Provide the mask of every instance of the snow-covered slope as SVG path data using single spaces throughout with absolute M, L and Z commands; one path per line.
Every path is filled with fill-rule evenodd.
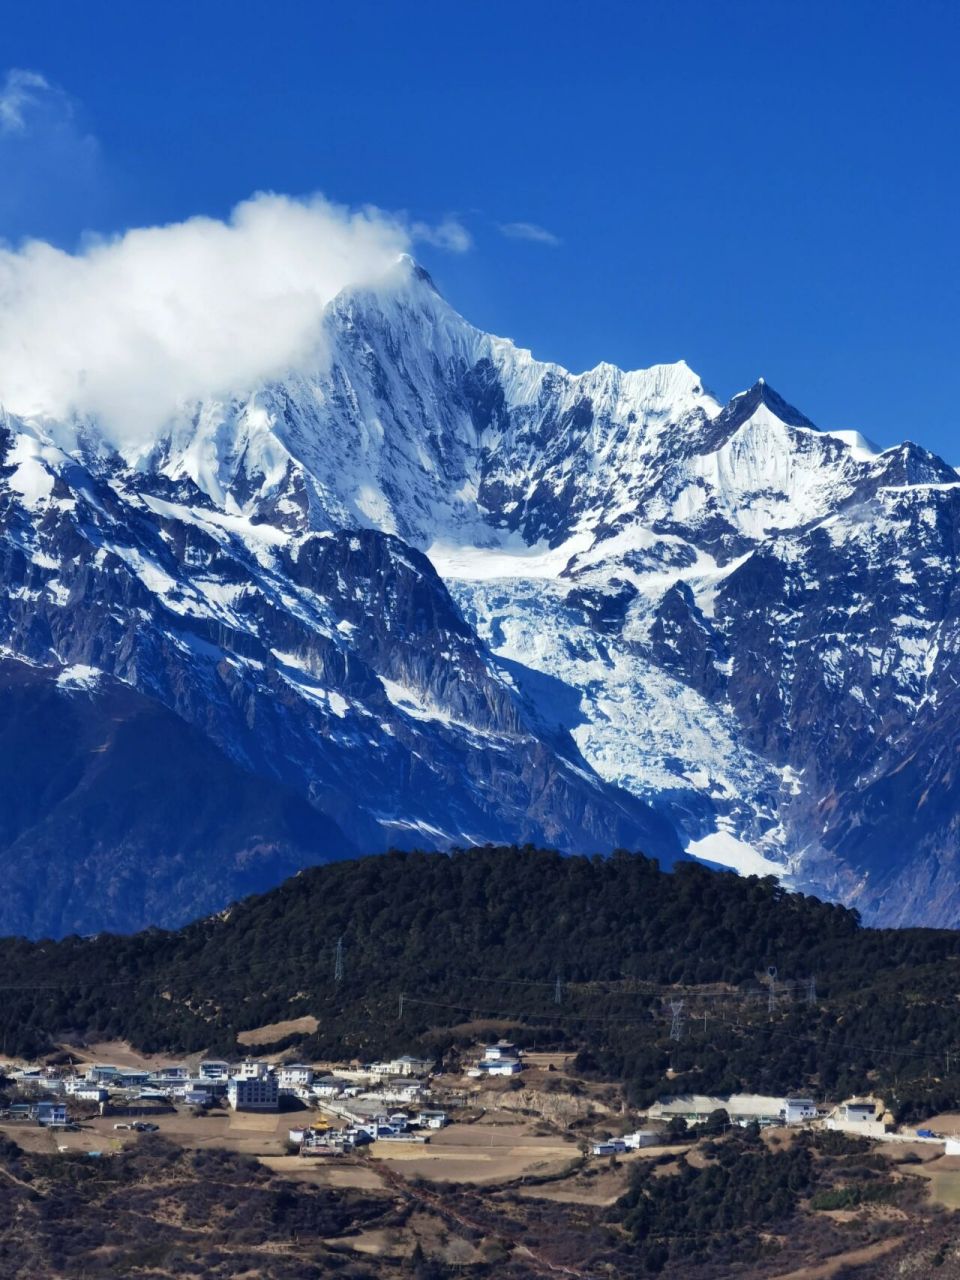
M 761 380 L 722 407 L 684 362 L 625 373 L 607 364 L 577 376 L 468 324 L 437 293 L 426 274 L 407 260 L 378 289 L 341 293 L 325 311 L 322 361 L 234 399 L 187 406 L 158 439 L 114 448 L 94 423 L 2 420 L 0 490 L 1 641 L 9 657 L 55 675 L 82 670 L 85 696 L 96 696 L 97 680 L 118 680 L 169 709 L 253 777 L 275 780 L 333 823 L 330 850 L 531 838 L 582 850 L 632 843 L 669 859 L 681 849 L 747 871 L 773 871 L 856 902 L 877 919 L 960 919 L 951 753 L 958 679 L 955 574 L 958 478 L 944 462 L 911 444 L 880 452 L 856 432 L 820 431 Z M 27 830 L 16 829 L 17 847 L 42 860 Z M 82 903 L 83 891 L 64 873 L 65 898 Z M 60 914 L 95 928 L 82 907 Z M 57 687 L 76 697 L 74 675 Z

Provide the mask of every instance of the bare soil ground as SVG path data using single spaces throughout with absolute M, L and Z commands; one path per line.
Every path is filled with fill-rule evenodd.
M 527 1066 L 548 1072 L 552 1066 L 555 1072 L 563 1073 L 573 1061 L 573 1055 L 564 1053 L 530 1052 L 524 1052 L 523 1059 Z
M 127 1041 L 102 1041 L 84 1047 L 62 1042 L 60 1048 L 84 1063 L 100 1063 L 139 1069 L 153 1069 L 159 1066 L 168 1064 L 173 1061 L 195 1067 L 205 1055 L 201 1053 L 171 1056 L 170 1054 L 143 1054 L 132 1048 Z
M 285 1154 L 289 1127 L 299 1122 L 300 1113 L 234 1113 L 215 1109 L 202 1117 L 196 1117 L 186 1108 L 170 1113 L 161 1113 L 151 1118 L 161 1135 L 183 1147 L 199 1149 L 217 1147 L 249 1155 Z M 115 1123 L 128 1123 L 127 1118 L 108 1115 L 85 1121 L 79 1130 L 53 1130 L 19 1122 L 0 1124 L 0 1130 L 14 1139 L 25 1150 L 54 1154 L 60 1145 L 71 1151 L 116 1151 L 139 1141 L 140 1134 L 133 1130 L 115 1130 Z
M 510 1122 L 500 1124 L 485 1120 L 471 1126 L 453 1125 L 433 1135 L 429 1145 L 376 1143 L 370 1150 L 370 1161 L 392 1164 L 407 1177 L 419 1176 L 435 1181 L 481 1184 L 507 1180 L 529 1173 L 558 1173 L 579 1155 L 575 1144 L 552 1137 L 548 1138 L 533 1136 L 533 1124 Z
M 829 1260 L 804 1266 L 776 1276 L 771 1280 L 831 1280 L 848 1269 L 874 1261 L 893 1251 L 903 1243 L 903 1236 L 884 1240 L 864 1247 L 853 1249 L 837 1255 Z
M 923 1125 L 936 1133 L 952 1136 L 960 1136 L 960 1112 L 945 1112 L 932 1117 Z
M 374 1192 L 383 1188 L 383 1182 L 375 1167 L 368 1162 L 361 1163 L 339 1158 L 303 1158 L 298 1155 L 262 1156 L 260 1162 L 273 1171 L 285 1177 L 315 1185 L 339 1188 L 352 1188 Z
M 298 1018 L 280 1021 L 244 1031 L 237 1034 L 237 1040 L 242 1044 L 251 1047 L 274 1042 L 294 1033 L 311 1034 L 317 1030 L 319 1023 L 313 1015 L 305 1015 Z
M 575 1174 L 560 1181 L 527 1187 L 516 1187 L 516 1193 L 526 1198 L 544 1200 L 560 1203 L 581 1204 L 607 1208 L 623 1195 L 627 1187 L 628 1171 L 625 1166 L 612 1170 L 608 1169 L 590 1176 Z

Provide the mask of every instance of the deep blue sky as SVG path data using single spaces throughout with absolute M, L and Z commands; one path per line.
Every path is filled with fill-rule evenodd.
M 0 236 L 42 235 L 72 246 L 85 226 L 105 231 L 203 213 L 220 214 L 258 188 L 371 204 L 429 220 L 457 214 L 476 242 L 469 253 L 419 252 L 449 299 L 472 320 L 579 371 L 603 359 L 631 367 L 684 357 L 723 399 L 762 375 L 822 426 L 859 428 L 885 444 L 912 437 L 960 464 L 960 400 L 955 385 L 960 341 L 960 119 L 960 6 L 953 2 L 677 0 L 673 3 L 429 3 L 167 0 L 162 7 L 88 0 L 82 5 L 33 0 L 5 7 L 0 66 L 37 70 L 71 96 L 77 115 L 62 138 L 59 124 L 27 155 L 0 151 Z M 556 245 L 506 238 L 497 226 L 520 221 L 540 225 L 561 240 Z

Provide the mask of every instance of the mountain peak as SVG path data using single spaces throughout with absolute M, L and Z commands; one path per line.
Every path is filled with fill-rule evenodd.
M 786 401 L 760 376 L 750 388 L 734 396 L 723 411 L 724 425 L 735 429 L 750 419 L 762 405 L 781 421 L 790 426 L 817 429 L 814 423 L 797 409 Z
M 401 270 L 410 280 L 424 284 L 438 296 L 442 296 L 429 272 L 408 253 L 402 253 L 397 261 Z

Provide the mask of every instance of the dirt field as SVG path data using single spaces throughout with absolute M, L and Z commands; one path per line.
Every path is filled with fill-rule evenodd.
M 245 1046 L 254 1046 L 274 1042 L 288 1035 L 296 1033 L 311 1034 L 317 1030 L 319 1023 L 313 1015 L 306 1015 L 299 1018 L 276 1022 L 238 1033 L 237 1040 Z
M 529 1067 L 548 1072 L 551 1066 L 557 1072 L 564 1072 L 573 1059 L 573 1055 L 562 1053 L 524 1052 L 523 1059 L 525 1064 Z
M 251 1155 L 285 1155 L 288 1129 L 301 1122 L 305 1112 L 254 1114 L 215 1110 L 198 1119 L 186 1108 L 173 1113 L 162 1113 L 151 1117 L 161 1135 L 187 1148 L 219 1147 Z M 78 1131 L 51 1130 L 31 1124 L 7 1123 L 0 1128 L 26 1150 L 56 1152 L 59 1144 L 70 1150 L 118 1150 L 138 1141 L 141 1135 L 135 1130 L 114 1130 L 115 1123 L 128 1123 L 127 1117 L 103 1116 L 86 1121 Z
M 105 1041 L 86 1046 L 78 1046 L 64 1043 L 59 1047 L 82 1063 L 98 1063 L 140 1069 L 152 1069 L 175 1062 L 187 1065 L 193 1069 L 205 1055 L 199 1052 L 191 1055 L 143 1054 L 135 1050 L 126 1041 Z
M 383 1188 L 383 1183 L 375 1168 L 368 1163 L 354 1163 L 338 1158 L 303 1158 L 297 1155 L 291 1156 L 261 1156 L 261 1163 L 272 1170 L 294 1180 L 307 1182 L 316 1185 L 338 1188 L 353 1188 L 365 1190 L 379 1190 Z
M 952 1112 L 937 1114 L 925 1122 L 925 1127 L 929 1128 L 936 1133 L 952 1136 L 960 1136 L 960 1113 Z
M 848 1251 L 822 1263 L 813 1264 L 773 1277 L 772 1280 L 830 1280 L 846 1269 L 878 1259 L 903 1244 L 903 1237 L 896 1237 L 871 1245 Z
M 525 1198 L 546 1200 L 561 1203 L 581 1204 L 605 1207 L 613 1204 L 627 1189 L 628 1170 L 622 1166 L 615 1170 L 606 1169 L 591 1176 L 577 1174 L 557 1182 L 548 1183 L 541 1186 L 521 1187 L 516 1189 L 517 1193 Z
M 431 1136 L 430 1145 L 377 1143 L 370 1148 L 370 1161 L 394 1164 L 406 1177 L 419 1176 L 435 1181 L 483 1184 L 514 1178 L 526 1173 L 553 1173 L 561 1170 L 578 1156 L 577 1146 L 554 1138 L 534 1137 L 531 1124 L 481 1122 L 472 1126 L 453 1125 Z

